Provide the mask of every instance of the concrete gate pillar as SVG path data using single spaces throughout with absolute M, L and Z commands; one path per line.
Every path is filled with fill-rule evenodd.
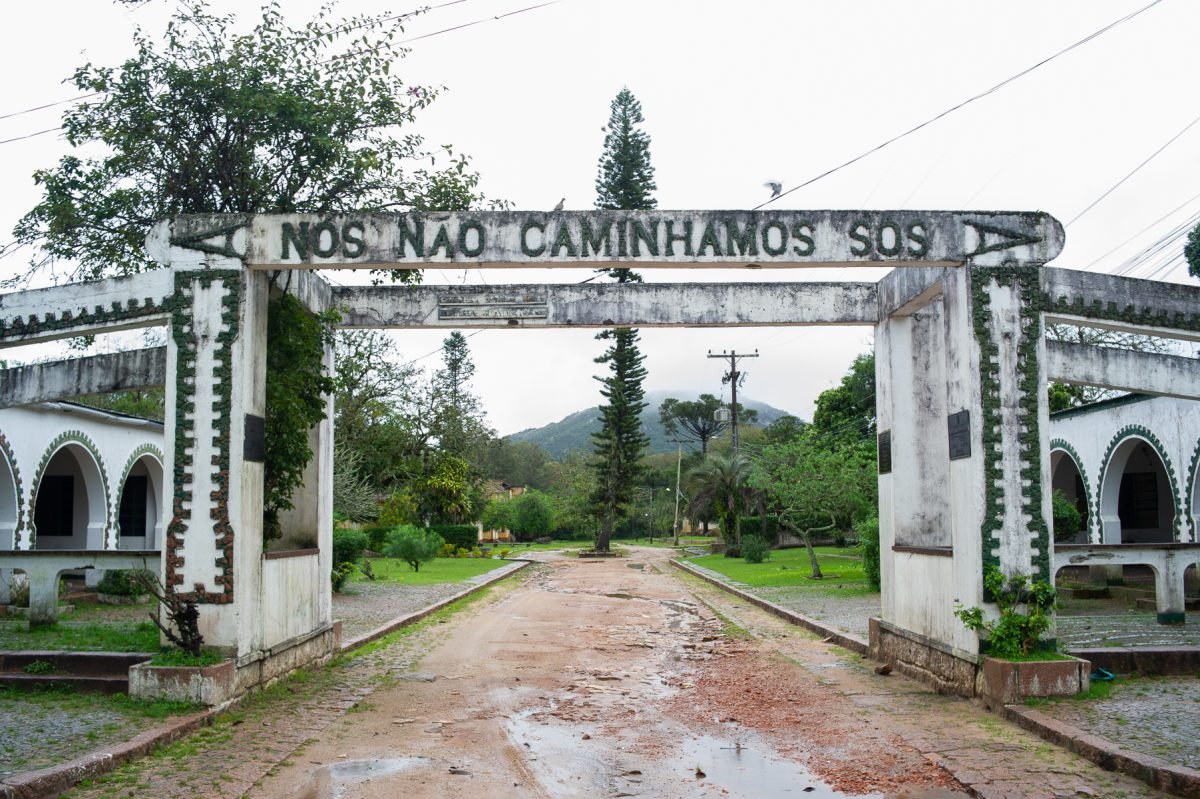
M 242 657 L 258 649 L 259 627 L 256 616 L 261 579 L 263 466 L 261 461 L 265 384 L 267 274 L 245 270 L 236 258 L 209 258 L 199 267 L 174 266 L 175 293 L 171 306 L 166 385 L 166 460 L 174 466 L 165 474 L 165 494 L 171 506 L 163 548 L 163 581 L 180 595 L 198 601 L 201 628 L 206 643 Z
M 1047 407 L 1039 266 L 968 264 L 962 267 L 895 271 L 880 282 L 880 318 L 875 337 L 878 397 L 880 525 L 883 618 L 872 626 L 872 645 L 879 657 L 906 663 L 948 689 L 972 694 L 979 639 L 953 615 L 957 606 L 985 606 L 982 578 L 986 565 L 997 565 L 1006 573 L 1051 579 L 1050 497 L 1041 488 L 1050 484 Z

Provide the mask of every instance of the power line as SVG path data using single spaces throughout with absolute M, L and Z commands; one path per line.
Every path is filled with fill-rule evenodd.
M 1200 116 L 1198 116 L 1172 137 L 1105 192 L 1081 211 L 1072 219 L 1066 223 L 1066 227 L 1072 225 L 1093 208 L 1165 150 L 1169 146 L 1200 121 Z
M 20 141 L 55 132 L 61 132 L 61 127 L 55 127 L 20 136 L 2 140 L 0 140 L 0 145 Z
M 825 171 L 790 189 L 756 206 L 753 210 L 759 209 L 841 170 L 936 122 L 954 112 L 984 98 L 1063 55 L 1085 44 L 1148 10 L 1163 0 L 1152 0 L 1149 4 L 1111 23 L 1004 80 L 992 87 L 963 101 L 925 121 L 877 145 L 841 164 Z
M 66 99 L 45 104 L 1 115 L 0 120 L 7 119 L 69 103 L 71 103 L 99 95 L 102 92 L 92 92 Z
M 1147 225 L 1137 232 L 1088 264 L 1084 270 L 1089 270 L 1098 263 L 1174 214 L 1186 206 L 1200 198 L 1200 192 L 1185 201 Z

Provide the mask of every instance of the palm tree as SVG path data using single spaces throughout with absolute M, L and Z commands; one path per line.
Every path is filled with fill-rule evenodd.
M 758 493 L 750 484 L 749 478 L 751 470 L 750 462 L 739 455 L 709 453 L 701 463 L 689 470 L 685 478 L 685 492 L 688 497 L 687 516 L 695 518 L 711 508 L 717 515 L 721 528 L 722 535 L 731 551 L 740 550 L 740 517 L 757 501 Z

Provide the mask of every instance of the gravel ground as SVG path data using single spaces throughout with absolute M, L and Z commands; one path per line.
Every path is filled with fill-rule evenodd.
M 747 588 L 752 593 L 776 604 L 797 612 L 866 641 L 869 635 L 868 619 L 881 613 L 879 594 L 868 594 L 857 596 L 831 597 L 817 594 L 810 589 L 786 587 Z

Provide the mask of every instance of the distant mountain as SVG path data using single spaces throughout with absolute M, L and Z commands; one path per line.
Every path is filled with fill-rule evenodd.
M 571 414 L 559 421 L 541 427 L 524 430 L 507 437 L 512 440 L 536 443 L 554 458 L 561 458 L 575 448 L 590 452 L 592 445 L 590 434 L 599 430 L 599 406 Z M 649 453 L 673 452 L 676 446 L 668 437 L 659 420 L 659 406 L 668 396 L 683 400 L 696 400 L 700 392 L 652 391 L 646 394 L 647 405 L 642 414 L 643 427 L 650 439 Z M 759 416 L 754 426 L 764 426 L 789 413 L 764 403 L 751 400 L 739 403 L 745 408 L 756 410 Z

